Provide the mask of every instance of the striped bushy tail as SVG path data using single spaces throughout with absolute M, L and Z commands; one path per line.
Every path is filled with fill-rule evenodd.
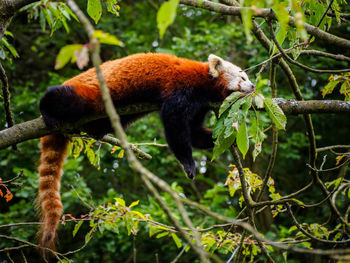
M 56 232 L 62 212 L 62 205 L 60 195 L 60 179 L 62 172 L 62 166 L 65 161 L 68 143 L 68 139 L 60 134 L 53 134 L 41 138 L 41 150 L 40 165 L 38 169 L 40 174 L 39 183 L 39 193 L 38 204 L 41 208 L 41 218 L 42 224 L 39 233 L 40 240 L 39 242 L 40 246 L 52 249 L 55 249 Z M 48 254 L 43 251 L 44 255 Z

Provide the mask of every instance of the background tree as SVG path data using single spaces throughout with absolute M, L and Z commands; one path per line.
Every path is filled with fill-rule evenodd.
M 38 223 L 33 203 L 38 189 L 36 168 L 38 164 L 39 150 L 37 138 L 53 131 L 46 128 L 40 119 L 28 122 L 39 115 L 38 102 L 47 87 L 59 83 L 92 65 L 87 55 L 94 50 L 90 38 L 99 39 L 103 61 L 139 52 L 165 52 L 204 61 L 211 52 L 221 56 L 247 69 L 251 78 L 256 78 L 258 94 L 250 111 L 251 96 L 235 101 L 233 96 L 217 111 L 220 121 L 212 112 L 207 124 L 213 126 L 217 140 L 214 151 L 195 151 L 199 174 L 194 182 L 187 179 L 176 160 L 166 146 L 158 114 L 154 113 L 133 124 L 129 129 L 127 139 L 138 147 L 137 154 L 144 157 L 152 156 L 152 160 L 145 160 L 141 163 L 164 184 L 156 185 L 162 192 L 148 192 L 145 178 L 132 171 L 119 141 L 106 137 L 100 142 L 83 135 L 72 134 L 71 154 L 65 165 L 62 186 L 62 198 L 65 214 L 62 221 L 57 259 L 62 261 L 85 262 L 189 262 L 198 261 L 261 262 L 343 262 L 349 260 L 349 213 L 350 185 L 348 176 L 349 150 L 348 122 L 350 91 L 349 58 L 349 7 L 347 1 L 240 1 L 227 0 L 220 2 L 186 0 L 162 2 L 152 1 L 124 1 L 119 4 L 115 1 L 78 1 L 79 5 L 96 25 L 96 32 L 88 37 L 72 1 L 13 1 L 0 2 L 0 57 L 6 71 L 1 70 L 4 110 L 0 135 L 0 166 L 2 171 L 0 185 L 0 259 L 17 262 L 37 262 L 39 256 L 34 243 Z M 303 114 L 288 116 L 286 125 L 282 113 L 269 98 L 278 97 L 286 99 L 307 100 L 304 104 L 275 100 L 285 113 Z M 195 231 L 200 238 L 192 248 L 186 241 L 195 239 Z M 264 104 L 268 113 L 255 111 L 260 104 Z M 197 231 L 190 230 L 186 216 L 190 218 Z M 237 116 L 230 114 L 241 105 L 242 109 Z M 179 204 L 185 204 L 186 212 L 178 210 Z M 7 146 L 21 141 L 17 149 Z M 153 105 L 141 105 L 136 111 Z M 10 85 L 11 101 L 6 90 Z M 15 117 L 10 117 L 9 104 Z M 70 127 L 63 127 L 67 133 Z

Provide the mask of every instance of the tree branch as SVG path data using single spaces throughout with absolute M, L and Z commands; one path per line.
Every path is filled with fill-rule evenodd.
M 28 4 L 35 2 L 37 0 L 1 0 L 0 3 L 0 40 L 1 40 L 5 32 L 11 21 L 12 17 L 17 10 Z
M 251 9 L 250 7 L 240 7 L 230 6 L 223 4 L 212 2 L 205 0 L 181 0 L 180 3 L 198 8 L 200 8 L 227 15 L 237 16 L 241 16 L 242 10 Z M 345 48 L 350 48 L 350 40 L 344 39 L 326 32 L 310 24 L 304 23 L 304 27 L 307 32 L 312 35 L 333 45 Z M 276 14 L 271 9 L 263 8 L 258 10 L 260 11 L 257 14 L 252 8 L 253 16 L 258 17 L 269 18 L 273 20 L 277 20 Z M 293 17 L 289 17 L 289 25 L 295 28 L 295 20 Z
M 94 116 L 86 119 L 82 119 L 78 122 L 73 124 L 72 123 L 68 123 L 61 127 L 51 128 L 47 127 L 42 119 L 39 118 L 18 124 L 4 130 L 0 131 L 0 149 L 3 149 L 9 146 L 25 141 L 45 136 L 46 135 L 54 133 L 71 133 L 75 131 L 84 124 L 95 119 L 101 118 L 106 116 Z M 296 114 L 319 113 L 343 113 L 350 114 L 350 102 L 334 100 L 314 100 L 304 101 L 288 100 L 281 98 L 277 98 L 273 100 L 281 107 L 285 114 Z M 120 115 L 125 115 L 146 112 L 157 110 L 157 106 L 149 103 L 144 103 L 142 104 L 134 104 L 117 108 Z M 218 104 L 213 104 L 212 107 L 218 107 Z

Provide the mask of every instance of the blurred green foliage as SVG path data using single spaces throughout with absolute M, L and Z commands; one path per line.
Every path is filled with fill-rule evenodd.
M 92 234 L 86 248 L 70 257 L 75 262 L 132 262 L 135 247 L 137 262 L 169 262 L 176 257 L 184 243 L 168 229 L 154 230 L 149 223 L 141 222 L 135 228 L 126 217 L 114 224 L 108 226 L 108 218 L 98 217 L 110 208 L 118 212 L 125 208 L 128 213 L 134 209 L 146 217 L 150 215 L 153 220 L 168 225 L 169 221 L 155 200 L 146 190 L 138 176 L 134 174 L 118 149 L 112 153 L 113 146 L 93 141 L 86 147 L 96 155 L 89 157 L 73 150 L 85 146 L 83 142 L 76 142 L 64 167 L 61 189 L 64 212 L 76 218 L 87 215 L 94 219 L 93 223 L 82 223 L 79 227 L 71 220 L 60 226 L 58 250 L 64 252 L 80 248 Z M 211 12 L 179 5 L 174 23 L 168 27 L 161 39 L 157 27 L 157 13 L 163 1 L 135 1 L 127 0 L 118 2 L 118 8 L 114 9 L 116 1 L 90 1 L 77 1 L 98 22 L 96 28 L 117 37 L 124 45 L 103 45 L 101 53 L 104 60 L 113 59 L 140 52 L 165 52 L 192 59 L 206 61 L 209 54 L 213 53 L 246 68 L 264 61 L 270 56 L 249 32 L 249 14 L 243 15 L 243 25 L 240 18 L 224 16 Z M 55 71 L 55 60 L 62 47 L 74 44 L 85 44 L 87 40 L 86 34 L 71 12 L 61 3 L 42 1 L 26 8 L 14 18 L 0 49 L 0 57 L 8 75 L 11 92 L 11 104 L 16 124 L 39 116 L 38 104 L 41 96 L 50 85 L 58 84 L 80 72 L 75 64 L 69 64 Z M 240 187 L 232 188 L 233 170 L 227 166 L 232 163 L 232 156 L 227 152 L 219 156 L 212 162 L 213 154 L 209 151 L 194 151 L 199 173 L 194 183 L 186 178 L 179 164 L 168 148 L 152 146 L 138 147 L 153 156 L 152 161 L 141 161 L 147 168 L 166 181 L 181 195 L 198 202 L 218 213 L 231 217 L 239 215 L 241 201 L 235 191 L 240 191 Z M 4 180 L 11 179 L 23 170 L 23 176 L 18 181 L 21 185 L 8 185 L 14 196 L 10 203 L 0 198 L 0 225 L 23 222 L 38 222 L 35 210 L 35 200 L 38 189 L 38 178 L 39 140 L 35 139 L 19 144 L 17 152 L 10 148 L 0 151 L 0 177 Z M 280 131 L 278 153 L 269 188 L 272 199 L 299 189 L 310 180 L 305 164 L 308 158 L 308 142 L 301 116 L 288 116 L 286 131 Z M 318 145 L 349 144 L 349 117 L 342 115 L 313 115 Z M 127 132 L 129 142 L 150 142 L 165 143 L 162 126 L 157 113 L 153 113 L 131 125 Z M 305 99 L 317 99 L 339 87 L 331 83 L 327 86 L 329 75 L 319 75 L 292 67 Z M 262 229 L 269 229 L 266 236 L 273 239 L 296 237 L 305 238 L 292 225 L 291 219 L 276 206 L 273 223 L 266 218 L 258 219 Z M 227 260 L 237 244 L 238 235 L 227 232 L 228 228 L 218 228 L 204 235 L 203 240 L 209 251 L 218 251 L 221 258 Z M 271 148 L 271 131 L 264 140 L 261 153 L 253 163 L 252 149 L 248 150 L 244 165 L 252 175 L 248 180 L 260 180 L 267 166 Z M 325 204 L 306 213 L 301 212 L 300 222 L 315 223 L 305 226 L 309 232 L 322 238 L 327 238 L 327 229 L 317 224 L 326 220 L 331 212 Z M 278 24 L 278 39 L 286 48 L 294 45 L 297 40 L 305 38 L 302 26 L 296 30 L 288 29 L 285 21 Z M 294 6 L 293 14 L 300 12 L 301 8 L 316 9 L 310 16 L 302 15 L 302 21 L 315 25 L 327 6 L 326 1 L 302 1 L 303 6 Z M 36 224 L 1 228 L 0 233 L 35 242 Z M 324 58 L 299 56 L 301 62 L 319 68 L 338 68 L 349 64 Z M 291 253 L 287 255 L 280 251 L 273 250 L 277 262 L 328 262 L 320 258 Z M 333 19 L 327 18 L 321 26 L 340 36 L 350 36 L 349 22 L 338 24 L 339 16 L 338 11 Z M 188 212 L 195 225 L 205 228 L 221 223 L 188 206 Z M 293 98 L 287 79 L 282 72 L 277 70 L 278 97 Z M 283 13 L 287 1 L 242 1 L 247 5 L 276 8 Z M 264 258 L 257 256 L 261 249 L 253 244 L 245 246 L 243 252 L 247 261 L 262 262 Z M 321 41 L 316 41 L 312 48 L 350 56 L 350 50 L 340 50 Z M 312 188 L 301 199 L 306 203 L 315 203 L 322 198 L 319 189 Z M 39 252 L 27 247 L 24 252 L 29 262 L 39 262 Z M 168 194 L 163 193 L 162 197 L 179 220 L 181 219 L 174 202 Z M 179 262 L 199 262 L 193 250 L 183 254 Z M 259 120 L 263 130 L 271 124 L 266 113 L 259 113 Z M 336 202 L 340 209 L 345 210 L 349 204 L 349 197 L 343 196 Z M 0 238 L 0 249 L 18 245 L 12 241 Z M 270 88 L 266 80 L 260 90 L 266 97 L 270 97 Z M 326 168 L 335 166 L 335 156 L 330 154 L 325 164 Z M 323 180 L 333 182 L 334 174 L 325 172 Z M 128 206 L 139 199 L 139 204 L 130 210 L 119 200 L 124 200 Z M 269 67 L 261 72 L 261 79 L 267 80 L 269 75 Z M 345 99 L 339 92 L 333 92 L 328 98 Z M 212 113 L 206 124 L 213 127 L 216 118 Z M 341 6 L 343 11 L 350 11 L 342 0 L 333 3 Z M 260 68 L 249 71 L 250 78 L 254 80 Z M 90 6 L 100 4 L 102 15 Z M 6 128 L 5 119 L 3 115 L 0 120 L 1 129 Z M 0 262 L 8 262 L 5 254 L 0 252 Z M 21 262 L 20 254 L 11 254 L 16 262 Z M 225 238 L 224 244 L 218 248 L 213 240 L 219 242 Z M 257 19 L 262 28 L 267 29 L 263 21 Z M 317 162 L 321 163 L 324 155 L 320 154 Z M 310 243 L 305 242 L 300 246 L 309 247 Z M 329 88 L 321 95 L 324 86 Z M 341 81 L 334 76 L 332 81 Z M 337 229 L 337 221 L 332 228 Z M 249 128 L 254 124 L 248 122 Z

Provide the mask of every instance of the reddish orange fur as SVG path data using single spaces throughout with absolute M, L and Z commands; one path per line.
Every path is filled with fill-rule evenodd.
M 40 238 L 40 246 L 52 249 L 55 249 L 56 232 L 62 211 L 62 205 L 60 197 L 60 179 L 62 172 L 62 166 L 66 156 L 66 152 L 68 143 L 68 139 L 59 134 L 53 134 L 41 138 L 41 152 L 40 165 L 38 169 L 40 174 L 39 198 L 38 200 L 41 207 L 41 218 L 42 224 L 39 232 Z M 47 254 L 44 250 L 43 254 Z
M 149 88 L 157 89 L 160 93 L 161 98 L 166 98 L 172 94 L 178 89 L 189 88 L 201 88 L 201 91 L 207 89 L 222 97 L 227 97 L 226 80 L 221 77 L 217 78 L 215 82 L 211 81 L 209 74 L 209 64 L 195 61 L 166 54 L 159 54 L 145 53 L 133 55 L 123 58 L 103 63 L 101 67 L 103 74 L 109 88 L 112 90 L 111 95 L 117 100 L 121 101 L 129 98 L 143 90 Z M 62 171 L 62 165 L 65 159 L 66 151 L 68 140 L 62 135 L 51 135 L 41 138 L 41 157 L 39 169 L 40 176 L 39 200 L 42 210 L 42 218 L 43 224 L 40 231 L 41 236 L 40 245 L 46 247 L 54 249 L 55 243 L 56 232 L 62 211 L 62 206 L 59 193 L 60 185 L 60 178 Z M 99 88 L 99 83 L 96 73 L 95 68 L 92 68 L 64 82 L 63 84 L 73 88 L 77 96 L 83 98 L 90 103 L 94 105 L 96 114 L 101 113 L 104 109 Z
M 152 87 L 156 86 L 161 88 L 161 96 L 166 97 L 173 93 L 174 89 L 181 87 L 199 87 L 218 88 L 218 94 L 224 91 L 221 85 L 212 85 L 208 77 L 208 73 L 209 67 L 208 62 L 204 63 L 182 58 L 167 54 L 151 53 L 142 53 L 115 60 L 106 62 L 101 65 L 101 70 L 109 88 L 116 92 L 119 100 L 138 92 L 144 87 Z M 92 68 L 63 83 L 65 85 L 71 85 L 77 94 L 83 98 L 93 100 L 97 108 L 101 103 L 101 97 L 99 89 L 99 84 L 96 73 L 95 68 Z M 132 86 L 135 90 L 130 90 Z M 144 76 L 148 76 L 147 80 Z

